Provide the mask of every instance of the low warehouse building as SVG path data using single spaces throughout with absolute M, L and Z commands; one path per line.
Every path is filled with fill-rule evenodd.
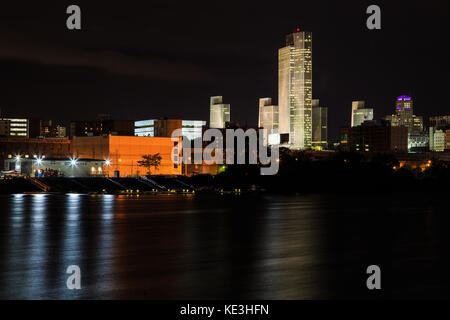
M 142 160 L 142 156 L 147 155 L 152 155 L 159 153 L 161 157 L 161 163 L 156 169 L 151 167 L 151 174 L 170 175 L 178 175 L 182 174 L 182 166 L 172 161 L 172 152 L 176 152 L 175 158 L 181 156 L 181 148 L 173 148 L 176 146 L 181 146 L 181 138 L 177 143 L 166 137 L 151 137 L 123 136 L 105 135 L 103 136 L 77 137 L 73 137 L 72 148 L 74 158 L 81 158 L 100 159 L 105 160 L 104 172 L 106 176 L 129 176 L 144 175 L 147 173 L 147 169 L 138 165 L 138 161 Z
M 104 176 L 105 161 L 96 159 L 75 159 L 71 158 L 63 159 L 33 158 L 23 158 L 16 156 L 16 157 L 7 159 L 5 162 L 5 166 L 8 170 L 15 171 L 25 176 L 40 177 L 54 176 L 77 177 L 81 177 Z

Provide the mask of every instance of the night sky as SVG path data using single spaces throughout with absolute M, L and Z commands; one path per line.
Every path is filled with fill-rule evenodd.
M 277 103 L 277 52 L 284 44 L 286 35 L 298 28 L 313 32 L 313 96 L 329 109 L 330 137 L 336 136 L 339 126 L 350 124 L 351 100 L 366 100 L 366 105 L 374 108 L 376 118 L 393 113 L 395 96 L 410 94 L 415 102 L 415 113 L 426 118 L 431 115 L 450 114 L 450 104 L 447 97 L 450 71 L 449 35 L 447 26 L 450 22 L 450 1 L 374 1 L 241 1 L 237 2 L 227 1 L 63 1 L 48 1 L 2 3 L 0 11 L 0 107 L 7 116 L 37 117 L 62 121 L 92 119 L 99 113 L 111 113 L 115 119 L 147 119 L 163 117 L 209 120 L 209 96 L 222 94 L 226 103 L 231 103 L 231 120 L 256 125 L 259 97 L 272 97 Z M 82 12 L 82 30 L 72 32 L 66 28 L 66 7 L 71 4 L 80 5 Z M 381 7 L 382 30 L 366 29 L 366 7 L 374 3 Z

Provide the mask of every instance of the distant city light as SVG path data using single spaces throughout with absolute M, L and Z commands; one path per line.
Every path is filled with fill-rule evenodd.
M 40 158 L 36 158 L 36 163 L 38 166 L 42 164 L 42 159 Z
M 16 161 L 20 161 L 21 160 L 21 156 L 20 155 L 16 155 L 15 159 L 16 157 Z
M 105 160 L 106 167 L 107 165 L 108 167 L 111 163 L 111 161 L 109 160 Z

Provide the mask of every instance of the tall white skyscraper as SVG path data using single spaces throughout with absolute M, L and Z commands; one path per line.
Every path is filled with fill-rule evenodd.
M 371 108 L 366 108 L 365 105 L 365 101 L 353 101 L 352 104 L 351 125 L 353 127 L 355 127 L 361 125 L 364 121 L 373 120 L 373 109 Z
M 222 96 L 214 96 L 210 98 L 210 128 L 225 128 L 225 123 L 230 121 L 230 104 L 223 104 L 223 100 Z
M 277 144 L 277 141 L 279 141 L 279 135 L 278 131 L 279 121 L 279 113 L 278 106 L 272 104 L 272 98 L 259 98 L 259 116 L 258 127 L 266 129 L 266 136 L 264 137 L 264 141 L 270 144 Z
M 279 78 L 279 134 L 289 133 L 289 147 L 296 149 L 303 149 L 310 148 L 312 143 L 312 32 L 302 32 L 298 31 L 286 36 L 286 46 L 279 50 L 279 68 L 278 72 Z

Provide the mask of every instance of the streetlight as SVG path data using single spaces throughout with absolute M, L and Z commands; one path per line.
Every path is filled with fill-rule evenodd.
M 77 159 L 71 158 L 70 159 L 70 166 L 73 167 L 77 165 Z

